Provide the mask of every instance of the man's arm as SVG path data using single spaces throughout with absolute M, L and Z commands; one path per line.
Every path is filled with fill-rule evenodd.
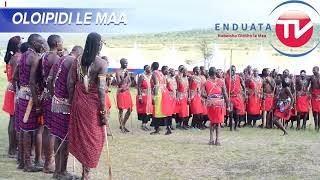
M 158 84 L 156 83 L 158 83 L 156 79 L 156 76 L 153 72 L 151 77 L 154 85 L 154 89 L 153 87 L 152 92 L 153 96 L 157 96 L 158 90 Z
M 229 108 L 229 101 L 226 88 L 225 84 L 223 84 L 222 89 L 222 91 L 227 108 L 228 106 Z
M 106 111 L 105 98 L 106 80 L 106 74 L 107 74 L 106 70 L 108 67 L 106 62 L 101 60 L 100 59 L 99 65 L 100 63 L 100 67 L 98 71 L 98 80 L 97 84 L 98 88 L 98 93 L 99 109 L 100 113 L 101 125 L 105 125 L 106 123 L 106 115 L 105 117 Z
M 14 90 L 17 86 L 18 88 L 19 74 L 19 65 L 17 64 L 16 68 L 14 70 L 12 82 Z
M 67 84 L 69 97 L 69 103 L 71 104 L 73 99 L 74 91 L 75 82 L 73 78 L 73 67 L 77 65 L 76 62 L 77 61 L 74 61 L 71 66 L 68 72 Z
M 51 96 L 55 95 L 54 94 L 54 83 L 53 85 L 54 81 L 54 77 L 53 79 L 54 75 L 54 64 L 50 70 L 49 75 L 47 80 L 48 84 L 48 88 Z
M 291 98 L 291 104 L 290 102 L 291 108 L 292 106 L 293 108 L 294 98 L 289 87 L 286 87 L 286 91 L 287 95 Z
M 36 76 L 39 65 L 40 59 L 37 55 L 31 55 L 30 56 L 29 55 L 31 68 L 30 73 L 30 78 L 29 83 L 32 96 L 32 100 L 35 105 L 37 111 L 41 110 L 40 108 L 40 104 L 38 100 L 37 88 L 36 79 L 37 78 Z

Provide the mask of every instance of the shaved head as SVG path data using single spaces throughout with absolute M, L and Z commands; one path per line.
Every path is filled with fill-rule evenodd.
M 71 55 L 72 54 L 77 57 L 83 53 L 83 48 L 80 46 L 74 46 L 71 51 Z

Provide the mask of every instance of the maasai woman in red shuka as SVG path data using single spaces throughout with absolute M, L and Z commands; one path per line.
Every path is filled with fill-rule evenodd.
M 189 108 L 188 104 L 189 99 L 188 92 L 189 87 L 189 83 L 187 75 L 187 72 L 186 68 L 183 67 L 179 69 L 182 74 L 177 78 L 177 103 L 179 107 L 179 110 L 178 117 L 183 120 L 182 121 L 183 125 L 182 126 L 183 129 L 187 129 L 188 127 Z
M 190 113 L 191 113 L 193 117 L 192 122 L 192 127 L 195 128 L 200 128 L 202 123 L 201 121 L 201 117 L 204 112 L 202 111 L 204 110 L 201 96 L 202 82 L 200 75 L 200 71 L 199 67 L 195 66 L 193 70 L 194 75 L 191 77 L 190 86 L 190 97 L 191 101 L 190 106 Z
M 225 103 L 229 104 L 228 103 L 226 89 L 223 81 L 220 79 L 216 77 L 216 69 L 212 66 L 209 70 L 209 75 L 210 77 L 204 85 L 203 90 L 203 96 L 206 97 L 207 105 L 207 110 L 209 119 L 211 123 L 210 130 L 210 138 L 209 145 L 220 145 L 219 138 L 219 134 L 220 124 L 224 122 L 224 119 Z M 214 142 L 213 138 L 213 134 L 215 129 L 216 131 L 216 139 Z
M 10 115 L 10 119 L 8 128 L 9 136 L 9 147 L 8 154 L 10 158 L 14 158 L 16 153 L 17 144 L 16 139 L 16 134 L 15 125 L 17 124 L 14 118 L 15 109 L 14 104 L 15 106 L 15 89 L 16 89 L 12 83 L 13 75 L 14 70 L 18 63 L 21 57 L 20 50 L 21 41 L 21 37 L 19 36 L 15 36 L 11 38 L 10 39 L 8 43 L 7 48 L 7 49 L 4 60 L 5 60 L 6 66 L 6 71 L 8 84 L 7 89 L 4 96 L 3 111 L 8 113 Z
M 160 71 L 158 70 L 159 66 L 159 62 L 153 62 L 151 66 L 152 71 L 153 71 L 151 83 L 151 86 L 153 90 L 153 94 L 152 92 L 154 105 L 153 118 L 150 126 L 154 126 L 155 130 L 155 131 L 150 134 L 152 135 L 159 134 L 159 127 L 160 125 L 164 125 L 164 122 L 169 115 L 170 117 L 172 112 L 170 108 L 170 105 L 169 107 L 170 101 L 169 92 L 167 88 L 166 81 L 164 74 Z M 168 128 L 167 130 L 167 134 L 169 132 Z
M 251 126 L 255 126 L 256 124 L 256 120 L 260 119 L 261 118 L 260 109 L 260 103 L 262 92 L 262 80 L 259 76 L 257 68 L 253 69 L 253 76 L 250 77 L 250 79 L 248 79 L 248 101 L 247 106 L 248 122 Z M 253 119 L 253 123 L 252 125 L 252 121 Z
M 169 92 L 170 98 L 170 106 L 172 111 L 171 114 L 171 122 L 172 124 L 172 118 L 176 118 L 175 119 L 177 125 L 179 122 L 177 116 L 177 114 L 179 111 L 177 103 L 176 95 L 177 93 L 177 84 L 175 76 L 175 70 L 171 68 L 169 70 L 169 74 L 167 78 L 167 88 Z M 171 125 L 171 129 L 173 129 L 172 125 Z
M 230 129 L 232 132 L 232 117 L 234 117 L 235 123 L 234 129 L 235 131 L 237 127 L 239 122 L 239 115 L 241 115 L 245 114 L 245 110 L 244 101 L 242 94 L 241 85 L 244 89 L 244 85 L 240 76 L 236 74 L 236 68 L 235 66 L 231 66 L 231 67 L 227 74 L 226 75 L 225 81 L 227 90 L 227 93 L 231 95 L 230 96 L 229 98 L 232 110 L 230 117 Z M 231 73 L 231 77 L 230 76 Z
M 82 179 L 89 179 L 89 174 L 90 168 L 95 168 L 98 164 L 105 139 L 105 131 L 104 125 L 106 125 L 105 89 L 106 87 L 106 75 L 107 63 L 98 56 L 101 46 L 101 36 L 96 33 L 90 33 L 87 38 L 83 55 L 76 60 L 72 66 L 72 75 L 70 79 L 70 90 L 69 88 L 71 102 L 70 117 L 70 121 L 68 134 L 70 153 L 81 162 L 83 169 Z
M 151 69 L 149 65 L 144 66 L 144 68 L 145 72 L 139 76 L 138 83 L 137 87 L 138 93 L 136 97 L 136 105 L 138 117 L 139 118 L 137 119 L 142 121 L 142 127 L 141 125 L 142 130 L 147 131 L 151 130 L 147 127 L 147 124 L 150 119 L 152 115 L 153 109 L 152 101 L 151 86 Z

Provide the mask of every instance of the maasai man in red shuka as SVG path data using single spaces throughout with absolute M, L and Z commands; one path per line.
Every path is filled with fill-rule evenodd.
M 145 72 L 140 75 L 139 74 L 137 89 L 138 93 L 136 97 L 136 105 L 138 117 L 139 118 L 137 119 L 142 121 L 141 129 L 145 131 L 150 131 L 150 130 L 147 126 L 147 124 L 152 116 L 153 111 L 152 98 L 151 79 L 151 69 L 149 65 L 145 65 L 144 67 L 144 71 Z
M 105 99 L 106 78 L 107 62 L 101 59 L 98 55 L 102 47 L 101 35 L 94 33 L 90 33 L 87 38 L 83 55 L 78 57 L 72 65 L 71 74 L 69 81 L 70 82 L 69 89 L 71 106 L 70 115 L 70 121 L 68 133 L 70 152 L 81 163 L 83 168 L 82 179 L 89 179 L 89 174 L 90 168 L 95 168 L 99 161 L 105 139 L 105 130 L 104 126 L 107 122 Z
M 6 71 L 8 84 L 7 89 L 5 92 L 4 99 L 3 108 L 2 106 L 3 111 L 8 113 L 10 116 L 9 124 L 8 129 L 9 144 L 8 155 L 10 158 L 14 158 L 16 156 L 17 142 L 16 131 L 15 127 L 17 123 L 16 122 L 14 118 L 15 108 L 15 96 L 16 86 L 15 88 L 12 82 L 14 69 L 16 68 L 21 57 L 20 49 L 21 41 L 21 37 L 19 36 L 14 36 L 8 41 L 7 50 L 5 55 L 4 60 L 6 64 Z
M 202 100 L 203 114 L 201 116 L 201 121 L 202 121 L 200 125 L 200 129 L 203 130 L 206 128 L 206 123 L 209 119 L 207 113 L 207 108 L 206 101 L 203 97 Z M 202 84 L 205 84 L 207 80 L 208 74 L 204 67 L 205 66 L 200 66 L 200 75 Z
M 182 129 L 187 130 L 189 126 L 188 127 L 189 113 L 189 108 L 188 104 L 190 103 L 189 94 L 188 96 L 189 83 L 187 75 L 187 70 L 183 65 L 179 70 L 181 74 L 182 75 L 177 76 L 177 103 L 179 107 L 179 111 L 178 116 L 182 121 Z
M 67 84 L 68 79 L 68 75 L 75 60 L 79 55 L 83 53 L 83 48 L 79 46 L 74 46 L 70 54 L 60 58 L 53 66 L 53 68 L 51 69 L 49 77 L 55 77 L 53 78 L 49 78 L 48 85 L 50 90 L 50 94 L 53 94 L 52 101 L 52 118 L 50 124 L 51 129 L 50 130 L 52 135 L 55 139 L 55 169 L 53 177 L 59 179 L 69 179 L 73 176 L 67 172 L 67 165 L 69 152 L 67 134 L 69 126 L 70 112 L 69 96 Z M 59 145 L 61 147 L 58 149 Z
M 119 71 L 117 71 L 116 76 L 118 88 L 117 93 L 117 104 L 119 111 L 119 117 L 120 129 L 122 133 L 125 133 L 130 132 L 125 126 L 131 114 L 133 105 L 132 100 L 131 94 L 129 89 L 131 85 L 131 79 L 129 73 L 127 69 L 128 63 L 127 59 L 122 58 L 120 61 L 121 67 Z M 124 117 L 123 119 L 123 113 L 126 108 L 127 110 Z
M 264 68 L 262 71 L 262 75 L 263 83 L 262 88 L 263 94 L 261 104 L 262 115 L 263 114 L 266 112 L 266 120 L 263 115 L 262 119 L 262 123 L 260 126 L 262 129 L 264 126 L 264 122 L 266 122 L 266 128 L 272 128 L 272 110 L 274 106 L 274 100 L 275 86 L 276 86 L 274 78 L 270 75 L 270 71 L 268 68 Z
M 202 94 L 203 97 L 206 97 L 207 105 L 208 116 L 211 123 L 210 128 L 210 136 L 209 145 L 220 145 L 219 137 L 220 125 L 220 124 L 224 122 L 225 106 L 226 103 L 228 106 L 228 99 L 224 82 L 220 79 L 216 77 L 216 70 L 213 66 L 209 70 L 209 75 L 210 77 L 204 85 L 203 87 Z M 214 142 L 213 138 L 213 134 L 215 129 L 216 131 L 216 139 Z
M 247 106 L 248 122 L 247 122 L 249 126 L 255 127 L 256 125 L 256 120 L 260 119 L 261 117 L 260 108 L 261 110 L 260 103 L 261 105 L 260 99 L 261 101 L 262 91 L 262 80 L 259 75 L 258 71 L 255 67 L 253 70 L 253 75 L 248 79 L 247 80 L 248 83 L 245 83 L 249 86 L 247 87 L 248 91 L 248 99 Z M 252 122 L 253 120 L 253 124 Z
M 310 83 L 310 79 L 306 77 L 306 72 L 305 70 L 301 70 L 300 75 L 300 77 L 296 79 L 296 96 L 297 101 L 296 104 L 297 118 L 296 116 L 297 124 L 297 130 L 300 130 L 301 127 L 300 124 L 301 119 L 303 119 L 303 122 L 302 129 L 306 130 L 306 123 L 309 111 L 309 106 L 310 94 L 308 90 Z
M 319 132 L 320 128 L 320 79 L 319 68 L 320 67 L 317 66 L 313 67 L 313 75 L 311 78 L 311 91 L 312 97 L 311 99 L 312 109 L 314 120 L 315 126 L 315 130 Z
M 273 123 L 284 132 L 284 136 L 288 134 L 284 127 L 283 126 L 279 121 L 279 119 L 283 119 L 286 121 L 290 120 L 290 118 L 292 111 L 294 99 L 289 86 L 290 84 L 290 82 L 288 78 L 283 78 L 282 81 L 282 87 L 278 86 L 278 88 L 276 88 L 276 100 L 275 104 L 276 106 L 274 112 L 274 116 Z
M 201 96 L 201 90 L 203 85 L 202 80 L 200 74 L 200 70 L 198 66 L 196 66 L 195 68 L 194 66 L 193 73 L 194 73 L 190 80 L 190 97 L 191 101 L 190 106 L 190 110 L 193 117 L 191 126 L 194 128 L 199 128 L 200 130 L 202 123 L 202 119 L 201 117 L 204 113 L 203 102 Z
M 50 71 L 55 63 L 59 61 L 60 57 L 59 58 L 58 52 L 64 51 L 63 50 L 63 43 L 62 38 L 58 35 L 50 35 L 47 40 L 50 49 L 42 57 L 42 68 L 43 82 L 44 90 L 42 94 L 42 102 L 44 118 L 44 122 L 43 125 L 45 126 L 44 133 L 43 133 L 45 137 L 42 141 L 50 140 L 46 143 L 44 154 L 45 152 L 45 160 L 43 172 L 46 173 L 53 173 L 54 171 L 54 151 L 55 137 L 51 135 L 51 129 L 52 113 L 51 109 L 52 103 L 52 96 L 49 91 L 49 88 L 48 81 L 51 81 L 53 78 L 53 76 L 49 76 Z M 43 130 L 44 126 L 41 126 L 40 130 Z
M 244 100 L 242 95 L 242 91 L 241 88 L 245 90 L 245 86 L 243 81 L 240 77 L 240 76 L 236 74 L 236 68 L 233 64 L 230 69 L 228 71 L 226 75 L 225 81 L 227 89 L 228 94 L 230 94 L 230 100 L 231 112 L 229 112 L 230 126 L 230 131 L 232 131 L 233 125 L 232 118 L 235 121 L 234 130 L 238 130 L 235 128 L 237 128 L 239 121 L 239 115 L 244 114 L 245 112 Z
M 28 39 L 28 43 L 31 47 L 26 52 L 22 54 L 21 59 L 18 66 L 14 76 L 18 77 L 18 83 L 20 87 L 18 94 L 18 110 L 19 108 L 18 117 L 20 131 L 19 146 L 19 151 L 23 154 L 23 158 L 20 162 L 18 168 L 23 169 L 27 172 L 32 172 L 41 171 L 43 167 L 34 166 L 31 159 L 31 153 L 32 137 L 35 130 L 37 136 L 35 144 L 36 145 L 35 160 L 37 164 L 39 164 L 41 155 L 41 147 L 42 139 L 37 137 L 43 136 L 38 129 L 39 128 L 38 119 L 42 115 L 41 104 L 39 98 L 40 92 L 41 82 L 40 55 L 44 50 L 45 41 L 40 35 L 36 34 L 31 34 Z
M 155 130 L 155 131 L 149 134 L 154 135 L 159 134 L 159 126 L 163 124 L 164 126 L 167 117 L 172 115 L 170 114 L 173 112 L 169 109 L 172 107 L 169 106 L 170 102 L 169 92 L 167 89 L 166 81 L 165 76 L 162 72 L 158 70 L 159 66 L 159 62 L 153 62 L 151 66 L 152 72 L 151 86 L 153 90 L 152 93 L 152 99 L 154 107 L 153 117 L 152 119 L 151 126 L 154 126 Z M 171 134 L 171 130 L 167 128 L 167 130 L 166 134 Z

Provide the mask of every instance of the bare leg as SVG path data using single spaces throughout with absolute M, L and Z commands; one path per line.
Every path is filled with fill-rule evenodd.
M 212 123 L 210 123 L 210 139 L 208 144 L 210 145 L 214 145 L 213 135 L 214 131 L 214 124 Z
M 301 121 L 301 117 L 302 113 L 298 113 L 298 115 L 296 117 L 297 125 L 296 129 L 299 130 L 301 129 L 300 123 Z
M 16 133 L 15 128 L 14 117 L 12 116 L 10 116 L 9 124 L 8 129 L 9 145 L 9 147 L 8 154 L 10 158 L 15 158 L 17 146 L 16 139 Z
M 44 165 L 44 163 L 42 159 L 42 135 L 44 130 L 44 126 L 42 124 L 36 132 L 35 152 L 35 162 L 36 166 L 41 167 L 45 166 Z
M 318 128 L 318 113 L 317 112 L 313 112 L 314 122 L 315 126 L 315 130 L 319 129 Z
M 237 131 L 238 131 L 237 127 L 239 123 L 239 116 L 237 112 L 235 114 L 235 119 L 234 117 L 235 121 L 234 130 Z
M 47 129 L 48 135 L 48 144 L 46 148 L 45 158 L 45 162 L 43 172 L 46 173 L 54 173 L 54 152 L 55 138 L 56 137 L 52 136 L 49 129 Z
M 320 118 L 319 117 L 320 113 L 318 111 L 317 116 L 317 126 L 318 124 L 317 128 L 317 132 L 319 132 L 320 128 Z
M 303 116 L 303 122 L 302 129 L 305 130 L 306 128 L 306 124 L 308 113 L 304 113 Z
M 119 121 L 120 129 L 122 133 L 125 133 L 125 131 L 123 127 L 123 120 L 124 122 L 123 117 L 123 109 L 119 109 L 119 114 L 118 115 Z
M 233 114 L 232 112 L 230 113 L 229 114 L 229 121 L 230 131 L 234 130 L 233 129 L 233 117 L 234 119 Z
M 215 124 L 216 134 L 216 140 L 215 145 L 217 146 L 221 146 L 219 138 L 220 126 L 220 124 Z
M 128 109 L 123 120 L 123 127 L 126 132 L 130 132 L 125 126 L 131 114 L 132 110 L 131 108 L 129 109 Z
M 279 118 L 275 117 L 274 118 L 273 123 L 285 133 L 282 135 L 287 135 L 288 134 L 286 130 L 283 126 L 279 121 Z
M 53 178 L 57 179 L 60 175 L 61 170 L 60 161 L 61 157 L 60 159 L 60 150 L 61 152 L 60 148 L 59 151 L 57 151 L 59 146 L 61 142 L 61 139 L 57 138 L 55 138 L 54 150 L 56 155 L 55 156 L 55 171 L 53 175 Z
M 82 174 L 82 178 L 80 179 L 85 180 L 89 180 L 90 178 L 89 174 L 90 170 L 90 168 L 88 168 L 83 165 L 82 164 L 83 169 Z

